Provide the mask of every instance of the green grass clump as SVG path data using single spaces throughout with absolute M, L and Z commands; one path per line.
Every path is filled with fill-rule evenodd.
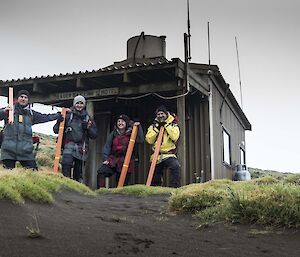
M 60 190 L 64 188 L 79 192 L 85 194 L 95 195 L 95 193 L 86 186 L 75 181 L 64 177 L 60 174 L 55 174 L 48 170 L 40 171 L 36 171 L 26 170 L 19 168 L 17 168 L 12 171 L 7 171 L 0 168 L 0 199 L 9 199 L 16 203 L 24 203 L 25 199 L 28 199 L 39 202 L 49 203 L 53 202 L 53 198 L 52 193 Z
M 55 157 L 56 145 L 56 138 L 55 136 L 47 135 L 39 133 L 33 133 L 38 136 L 39 136 L 40 140 L 40 143 L 37 151 L 35 151 L 36 153 L 36 160 L 38 167 L 49 167 L 47 168 L 53 167 L 53 161 Z M 34 145 L 35 147 L 37 146 L 35 145 Z
M 39 150 L 37 154 L 37 158 L 36 159 L 38 167 L 53 167 L 54 160 L 55 158 L 55 150 L 49 149 L 42 149 L 44 150 Z
M 20 193 L 14 186 L 14 182 L 9 179 L 10 178 L 2 179 L 0 176 L 0 199 L 10 199 L 14 202 L 19 203 L 23 202 L 23 199 Z
M 279 179 L 274 178 L 276 177 L 270 176 L 264 176 L 266 177 L 261 177 L 253 180 L 252 179 L 250 183 L 253 183 L 259 185 L 269 185 L 277 183 L 279 183 L 279 180 L 281 180 L 281 178 Z
M 290 175 L 285 178 L 283 182 L 283 183 L 288 184 L 294 184 L 300 186 L 300 174 L 293 174 L 295 175 Z
M 249 224 L 255 223 L 265 225 L 283 226 L 292 227 L 300 227 L 300 186 L 289 183 L 284 183 L 280 181 L 267 178 L 260 179 L 247 182 L 235 182 L 223 180 L 216 180 L 201 184 L 196 184 L 184 187 L 180 189 L 171 197 L 169 202 L 171 209 L 179 211 L 190 212 L 196 214 L 202 222 L 215 222 L 220 221 Z
M 248 171 L 250 172 L 252 180 L 253 179 L 255 179 L 267 176 L 270 176 L 275 178 L 279 180 L 283 179 L 287 176 L 288 176 L 293 173 L 285 172 L 280 172 L 272 170 L 266 170 L 255 168 L 248 167 Z
M 253 185 L 253 192 L 230 190 L 230 196 L 224 205 L 227 210 L 225 219 L 232 222 L 247 223 L 256 223 L 264 225 L 275 225 L 293 227 L 300 227 L 300 188 L 293 185 L 286 185 L 278 183 L 279 184 L 267 185 Z
M 197 184 L 193 184 L 185 186 L 178 190 L 177 194 L 173 195 L 170 199 L 169 204 L 170 204 L 170 208 L 177 211 L 181 211 L 194 212 L 202 210 L 206 208 L 213 207 L 220 204 L 223 199 L 228 193 L 227 189 L 229 185 L 233 185 L 234 182 L 227 180 L 214 180 L 206 183 Z
M 123 194 L 141 197 L 156 195 L 169 195 L 176 191 L 177 190 L 173 188 L 163 187 L 148 187 L 144 185 L 132 185 L 128 186 L 124 186 L 126 187 L 108 189 L 102 188 L 95 191 L 99 194 L 106 194 L 110 193 Z

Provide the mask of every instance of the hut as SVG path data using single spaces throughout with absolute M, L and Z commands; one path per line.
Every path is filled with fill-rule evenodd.
M 141 122 L 144 130 L 153 122 L 155 108 L 162 103 L 172 112 L 176 113 L 181 131 L 181 135 L 178 144 L 178 156 L 181 166 L 181 185 L 223 178 L 232 179 L 237 164 L 246 164 L 245 131 L 251 129 L 251 125 L 232 93 L 228 85 L 225 81 L 217 65 L 189 63 L 178 58 L 166 59 L 166 36 L 158 36 L 146 35 L 142 34 L 131 38 L 127 42 L 127 58 L 122 61 L 115 62 L 111 65 L 97 70 L 21 79 L 0 82 L 0 95 L 8 95 L 8 87 L 13 87 L 15 91 L 26 88 L 31 94 L 31 102 L 68 107 L 72 105 L 72 99 L 79 94 L 83 95 L 87 100 L 87 109 L 96 121 L 99 135 L 95 141 L 91 141 L 90 152 L 85 171 L 85 182 L 92 188 L 96 188 L 96 172 L 101 162 L 102 149 L 108 134 L 112 129 L 116 118 L 119 114 L 124 113 Z M 148 144 L 144 143 L 135 148 L 136 173 L 131 177 L 131 183 L 145 183 L 150 165 L 149 160 L 151 149 Z M 168 176 L 166 175 L 164 184 L 168 185 Z

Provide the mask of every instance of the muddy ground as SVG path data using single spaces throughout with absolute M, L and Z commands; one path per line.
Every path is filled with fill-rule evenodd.
M 51 204 L 40 204 L 28 201 L 23 205 L 17 205 L 5 200 L 0 200 L 0 257 L 17 257 L 38 256 L 42 257 L 113 256 L 147 256 L 155 257 L 174 256 L 179 257 L 184 256 L 188 257 L 201 256 L 253 256 L 292 257 L 300 256 L 300 232 L 294 229 L 273 228 L 269 229 L 260 226 L 219 224 L 199 227 L 199 221 L 191 215 L 176 214 L 168 211 L 168 196 L 156 196 L 144 198 L 120 195 L 104 195 L 95 197 L 82 195 L 69 191 L 64 191 L 55 195 L 55 202 Z M 40 233 L 33 233 L 36 237 L 28 236 L 29 230 L 25 227 L 36 229 L 35 216 L 38 223 Z

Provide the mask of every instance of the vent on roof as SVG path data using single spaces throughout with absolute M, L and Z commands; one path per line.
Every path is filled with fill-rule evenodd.
M 144 35 L 143 31 L 140 36 L 135 36 L 127 40 L 127 58 L 131 58 L 135 59 L 140 58 L 147 58 L 162 57 L 166 57 L 166 45 L 165 40 L 166 36 L 160 36 Z

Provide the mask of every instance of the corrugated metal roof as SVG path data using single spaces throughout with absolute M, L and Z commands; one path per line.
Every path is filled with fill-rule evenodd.
M 120 70 L 136 68 L 143 67 L 157 66 L 166 64 L 173 63 L 175 59 L 173 59 L 170 61 L 163 57 L 159 57 L 155 58 L 135 59 L 137 60 L 129 59 L 128 59 L 118 62 L 113 63 L 115 64 L 96 70 L 95 70 L 87 71 L 89 70 L 76 72 L 62 74 L 62 73 L 58 74 L 42 76 L 38 76 L 26 78 L 26 77 L 22 78 L 14 79 L 3 81 L 0 80 L 0 83 L 3 84 L 17 82 L 25 82 L 31 80 L 39 80 L 55 78 L 62 77 L 73 76 L 87 74 L 99 73 L 104 72 L 108 72 L 116 70 Z

